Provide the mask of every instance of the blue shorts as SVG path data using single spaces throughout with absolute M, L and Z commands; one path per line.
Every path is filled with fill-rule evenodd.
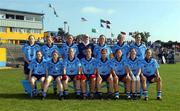
M 45 74 L 40 75 L 34 74 L 33 73 L 31 77 L 34 77 L 38 79 L 36 80 L 39 80 L 43 77 L 45 77 Z
M 74 78 L 77 76 L 75 75 L 67 75 L 70 79 L 71 81 L 75 79 Z
M 60 75 L 50 75 L 48 76 L 52 76 L 55 81 L 57 79 L 55 78 L 62 76 Z
M 107 80 L 109 76 L 109 74 L 107 75 L 100 75 L 103 81 L 107 81 Z
M 125 76 L 126 78 L 127 74 L 122 74 L 124 75 L 117 75 L 119 79 L 119 81 L 122 81 L 124 78 Z
M 151 76 L 144 75 L 149 83 L 153 83 L 152 80 L 156 77 L 155 73 L 154 75 L 149 75 Z
M 25 61 L 24 62 L 24 73 L 25 75 L 29 75 L 30 69 L 28 68 L 29 64 Z

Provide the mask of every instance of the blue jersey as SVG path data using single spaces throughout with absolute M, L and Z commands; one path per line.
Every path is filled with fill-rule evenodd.
M 69 75 L 77 75 L 79 71 L 79 69 L 81 66 L 80 60 L 76 57 L 72 60 L 72 61 L 68 59 L 65 60 L 65 64 L 66 74 Z
M 112 48 L 112 51 L 115 55 L 115 51 L 118 49 L 120 49 L 122 51 L 122 55 L 123 59 L 126 59 L 128 55 L 129 51 L 129 45 L 125 42 L 124 41 L 122 45 L 118 44 L 120 43 L 115 44 Z
M 110 55 L 112 52 L 111 48 L 107 45 L 105 44 L 102 46 L 101 47 L 98 43 L 94 48 L 93 53 L 94 57 L 98 59 L 102 58 L 101 57 L 101 50 L 103 49 L 107 49 L 107 57 L 110 58 Z
M 43 58 L 41 62 L 38 62 L 37 59 L 33 59 L 30 63 L 28 67 L 32 72 L 32 74 L 41 75 L 42 75 L 46 74 L 46 66 L 47 64 L 45 60 Z
M 97 60 L 97 65 L 96 66 L 98 71 L 100 75 L 109 75 L 112 68 L 111 66 L 111 62 L 110 59 L 107 59 L 107 60 L 103 62 L 101 58 Z
M 126 69 L 126 60 L 121 58 L 119 62 L 116 57 L 114 58 L 113 58 L 111 62 L 113 70 L 114 70 L 117 75 L 122 75 L 126 74 L 125 67 Z
M 29 44 L 25 44 L 22 48 L 22 52 L 24 53 L 26 58 L 30 61 L 31 61 L 36 58 L 36 53 L 39 49 L 40 51 L 40 46 L 36 44 L 35 44 L 31 46 Z
M 141 69 L 143 74 L 147 76 L 150 76 L 155 74 L 157 69 L 159 68 L 159 64 L 157 62 L 154 58 L 152 58 L 147 62 L 144 58 L 141 62 Z
M 55 64 L 52 59 L 48 61 L 47 64 L 48 75 L 62 75 L 63 73 L 64 68 L 64 64 L 62 59 L 59 59 Z
M 133 44 L 130 44 L 130 48 L 132 48 L 136 49 L 138 59 L 139 58 L 140 59 L 144 59 L 145 55 L 145 52 L 147 48 L 146 47 L 144 43 L 141 43 L 139 46 L 135 43 L 131 43 Z
M 50 47 L 46 44 L 44 45 L 43 45 L 41 49 L 43 54 L 44 59 L 47 60 L 47 61 L 52 59 L 52 52 L 55 50 L 59 51 L 59 48 L 55 45 L 53 43 L 51 47 Z
M 133 60 L 129 58 L 128 58 L 126 62 L 127 63 L 127 67 L 131 70 L 135 77 L 137 75 L 138 71 L 141 67 L 141 61 L 137 58 L 136 58 Z
M 85 74 L 93 74 L 96 68 L 96 63 L 97 65 L 96 60 L 96 59 L 92 57 L 90 60 L 88 60 L 85 58 L 81 59 L 81 63 L 84 75 Z
M 74 43 L 71 45 L 70 46 L 66 43 L 62 44 L 62 45 L 60 49 L 60 52 L 64 59 L 67 59 L 68 57 L 68 50 L 69 48 L 73 48 L 75 54 L 75 58 L 78 54 L 79 52 L 77 45 Z

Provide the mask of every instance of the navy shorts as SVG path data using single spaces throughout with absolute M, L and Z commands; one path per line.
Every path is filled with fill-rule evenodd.
M 155 73 L 154 75 L 149 75 L 151 76 L 144 75 L 149 83 L 153 83 L 152 80 L 156 77 Z
M 77 76 L 75 75 L 67 75 L 70 79 L 71 81 L 75 79 L 74 78 Z
M 100 75 L 103 81 L 107 81 L 107 80 L 109 76 L 109 74 L 107 75 Z
M 41 75 L 34 74 L 33 73 L 31 77 L 34 77 L 38 79 L 36 80 L 39 80 L 43 77 L 45 77 L 45 74 Z
M 60 75 L 48 75 L 52 77 L 53 77 L 54 80 L 56 80 L 56 78 L 62 76 Z
M 30 70 L 29 70 L 28 66 L 30 65 L 25 61 L 24 62 L 24 74 L 29 75 Z
M 119 81 L 120 81 L 124 80 L 122 79 L 128 75 L 126 74 L 122 74 L 124 75 L 117 75 L 119 79 Z

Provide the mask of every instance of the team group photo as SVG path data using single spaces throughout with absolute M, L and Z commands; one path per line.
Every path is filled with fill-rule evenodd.
M 0 4 L 0 106 L 2 111 L 30 111 L 44 110 L 81 111 L 85 110 L 90 111 L 137 111 L 148 110 L 157 111 L 178 111 L 180 108 L 179 104 L 180 100 L 179 88 L 180 82 L 179 80 L 180 76 L 180 43 L 179 39 L 180 17 L 178 10 L 180 6 L 180 1 L 176 0 L 158 1 L 150 0 L 147 1 L 143 0 L 102 0 L 98 1 L 92 0 L 52 0 L 48 1 L 38 0 L 27 1 L 19 0 L 2 0 L 2 4 Z

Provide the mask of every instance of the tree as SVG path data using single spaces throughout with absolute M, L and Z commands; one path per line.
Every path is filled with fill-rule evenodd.
M 146 43 L 148 42 L 148 38 L 150 37 L 150 33 L 148 32 L 140 32 L 141 38 L 142 36 L 142 41 Z

